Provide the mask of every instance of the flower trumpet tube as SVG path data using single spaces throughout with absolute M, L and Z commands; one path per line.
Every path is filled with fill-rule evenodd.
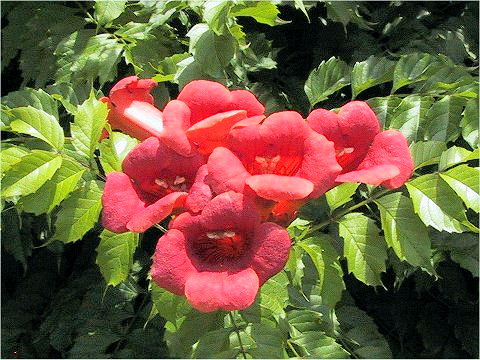
M 141 140 L 144 140 L 152 136 L 160 137 L 164 131 L 163 116 L 161 111 L 155 107 L 153 99 L 150 92 L 157 84 L 151 79 L 140 79 L 135 76 L 129 76 L 116 83 L 111 90 L 108 97 L 104 97 L 99 100 L 106 102 L 109 109 L 108 121 L 112 128 L 120 130 L 128 134 Z

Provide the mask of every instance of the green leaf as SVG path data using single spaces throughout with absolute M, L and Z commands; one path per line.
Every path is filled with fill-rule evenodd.
M 192 56 L 183 60 L 178 63 L 178 69 L 176 74 L 175 74 L 173 82 L 178 83 L 179 89 L 181 89 L 192 80 L 202 79 L 206 79 L 213 80 L 213 77 L 205 73 L 198 61 L 195 61 L 194 57 Z
M 474 153 L 464 148 L 453 146 L 443 151 L 440 157 L 439 166 L 439 170 L 442 171 L 454 165 L 471 160 L 471 157 Z
M 392 81 L 395 62 L 389 60 L 384 57 L 376 57 L 373 55 L 364 61 L 355 63 L 351 75 L 352 97 L 355 98 L 363 91 L 374 86 L 387 82 Z
M 229 336 L 233 329 L 227 328 L 221 328 L 208 332 L 200 337 L 198 341 L 195 345 L 192 358 L 202 359 L 209 358 L 223 358 L 223 356 L 218 356 L 223 352 L 229 350 Z
M 45 3 L 22 2 L 17 4 L 9 11 L 3 12 L 8 19 L 8 25 L 2 28 L 2 73 L 8 61 L 4 61 L 4 54 L 8 52 L 13 59 L 20 49 L 19 66 L 21 70 L 22 86 L 33 83 L 35 87 L 42 87 L 54 79 L 56 57 L 54 53 L 57 46 L 63 38 L 86 25 L 84 17 L 79 15 L 79 8 L 67 6 L 57 2 Z M 56 21 L 49 21 L 45 19 L 53 19 Z
M 435 164 L 439 162 L 442 154 L 447 148 L 445 142 L 435 141 L 421 141 L 410 144 L 410 151 L 412 155 L 416 169 L 429 165 Z
M 329 96 L 349 84 L 350 84 L 350 69 L 348 65 L 341 60 L 332 57 L 327 61 L 322 61 L 318 67 L 311 72 L 305 84 L 304 89 L 312 107 L 319 102 L 326 100 Z
M 218 35 L 222 35 L 224 33 L 227 23 L 229 15 L 229 11 L 233 4 L 227 1 L 207 0 L 204 4 L 203 18 L 213 32 Z
M 323 314 L 318 312 L 306 309 L 295 309 L 289 311 L 287 315 L 288 323 L 289 327 L 289 331 L 292 337 L 297 336 L 302 333 L 310 331 L 323 331 Z
M 433 238 L 434 244 L 436 248 L 448 251 L 452 260 L 458 263 L 462 267 L 471 272 L 474 276 L 479 277 L 479 254 L 478 250 L 479 244 L 479 239 L 477 234 L 468 233 L 456 234 L 449 234 L 444 232 L 437 234 L 439 235 Z
M 459 137 L 460 133 L 459 123 L 460 123 L 464 100 L 460 98 L 447 95 L 433 104 L 426 114 L 428 126 L 425 130 L 425 139 L 448 142 L 448 141 L 452 141 Z
M 79 180 L 87 169 L 75 161 L 69 159 L 64 156 L 60 167 L 55 173 L 51 179 L 46 182 L 43 186 L 34 193 L 22 198 L 20 201 L 23 211 L 33 213 L 37 215 L 44 213 L 49 213 L 75 189 Z
M 346 34 L 346 25 L 351 22 L 355 23 L 362 29 L 371 29 L 369 25 L 374 25 L 368 22 L 360 15 L 358 10 L 360 6 L 357 1 L 328 1 L 325 3 L 327 10 L 327 14 L 328 18 L 334 21 L 342 23 Z
M 224 70 L 232 59 L 235 52 L 235 46 L 233 37 L 227 34 L 219 36 L 209 29 L 207 24 L 197 24 L 186 34 L 190 39 L 190 43 L 189 47 L 191 52 L 203 71 L 207 74 L 215 78 L 224 78 Z
M 427 76 L 426 71 L 434 64 L 436 64 L 435 57 L 429 54 L 415 53 L 411 54 L 403 55 L 397 63 L 394 70 L 392 93 L 402 87 L 418 81 L 426 80 Z
M 277 6 L 271 2 L 263 1 L 250 1 L 235 6 L 231 9 L 230 14 L 231 16 L 240 17 L 244 16 L 249 17 L 253 17 L 257 22 L 268 25 L 273 26 L 278 22 L 278 15 L 280 12 L 277 8 Z
M 478 99 L 470 99 L 467 104 L 463 113 L 463 117 L 460 123 L 462 130 L 462 134 L 463 138 L 467 141 L 472 148 L 478 148 L 479 142 L 479 103 Z
M 64 141 L 64 133 L 55 116 L 49 114 L 41 110 L 36 109 L 30 106 L 26 107 L 21 107 L 13 109 L 11 111 L 13 115 L 14 119 L 10 124 L 12 131 L 24 134 L 27 134 L 40 139 L 46 142 L 53 147 L 59 150 L 63 149 Z
M 223 312 L 203 313 L 193 310 L 186 315 L 178 328 L 171 326 L 167 323 L 166 329 L 164 337 L 170 351 L 171 356 L 182 358 L 190 358 L 192 354 L 194 344 L 207 332 L 213 330 L 218 329 L 223 327 Z
M 54 99 L 47 93 L 41 89 L 36 90 L 29 88 L 25 88 L 18 91 L 11 92 L 9 93 L 1 99 L 2 104 L 8 106 L 9 108 L 26 107 L 31 106 L 38 110 L 41 110 L 49 114 L 54 116 L 57 120 L 59 119 L 58 110 L 58 105 L 55 99 Z
M 281 330 L 277 327 L 274 327 L 270 324 L 256 323 L 248 326 L 246 331 L 255 343 L 247 349 L 247 353 L 258 359 L 273 358 L 285 358 L 284 341 L 284 337 Z
M 344 341 L 348 341 L 352 344 L 351 348 L 356 358 L 392 358 L 392 354 L 387 341 L 379 332 L 377 327 L 372 319 L 363 311 L 352 304 L 339 307 L 336 311 L 336 313 L 342 332 L 341 336 Z
M 174 81 L 175 75 L 179 68 L 178 64 L 182 61 L 186 59 L 190 56 L 189 53 L 182 53 L 178 54 L 175 54 L 162 60 L 157 67 L 158 74 L 152 78 L 157 82 Z
M 386 247 L 383 238 L 379 236 L 379 231 L 374 221 L 360 213 L 351 213 L 346 215 L 339 220 L 339 235 L 344 238 L 344 255 L 347 260 L 348 268 L 349 272 L 354 274 L 356 278 L 368 285 L 382 285 L 380 274 L 386 270 L 385 262 L 387 257 Z
M 439 57 L 438 62 L 435 66 L 431 66 L 426 73 L 426 81 L 422 84 L 416 87 L 415 91 L 420 93 L 429 92 L 444 93 L 447 91 L 461 95 L 461 93 L 466 86 L 468 88 L 475 83 L 475 79 L 464 66 L 460 66 L 455 64 L 449 59 L 445 57 Z M 468 95 L 475 97 L 475 93 L 478 97 L 478 84 L 473 86 L 476 92 Z M 469 90 L 468 92 L 473 92 Z
M 426 227 L 415 214 L 412 203 L 409 198 L 405 197 L 400 192 L 396 192 L 375 200 L 380 212 L 382 227 L 386 241 L 389 247 L 392 247 L 395 253 L 400 260 L 405 260 L 413 266 L 421 266 L 427 268 L 431 268 L 430 262 L 431 252 L 431 244 Z
M 319 331 L 307 331 L 295 337 L 291 338 L 291 342 L 299 346 L 303 356 L 313 358 L 328 359 L 349 358 L 348 352 L 342 348 L 340 344 L 336 343 L 334 339 Z
M 382 128 L 388 128 L 389 124 L 391 120 L 394 109 L 396 109 L 403 99 L 395 96 L 388 96 L 386 97 L 378 97 L 372 98 L 367 100 L 367 103 L 371 106 L 373 110 L 376 114 L 378 119 L 382 125 Z
M 326 199 L 330 209 L 330 214 L 336 209 L 343 205 L 352 200 L 352 197 L 359 185 L 358 183 L 343 183 L 333 188 L 326 193 L 325 192 Z
M 23 157 L 30 153 L 29 151 L 19 146 L 12 146 L 8 147 L 2 147 L 0 154 L 0 162 L 1 166 L 0 169 L 2 175 L 7 172 L 10 168 L 20 161 Z
M 417 95 L 409 95 L 403 99 L 399 106 L 395 110 L 389 125 L 389 128 L 398 129 L 403 133 L 409 142 L 421 140 L 424 140 L 425 126 L 427 121 L 426 114 L 433 102 L 433 98 L 429 97 L 421 97 Z
M 181 323 L 183 317 L 193 310 L 191 306 L 188 302 L 185 297 L 179 296 L 169 292 L 161 288 L 152 281 L 151 282 L 151 295 L 153 304 L 159 315 L 165 319 L 170 322 L 176 327 Z
M 106 174 L 113 171 L 122 171 L 122 163 L 127 154 L 138 144 L 138 140 L 120 132 L 112 132 L 108 139 L 103 140 L 100 144 L 100 162 Z
M 321 290 L 320 294 L 322 303 L 333 308 L 338 301 L 340 300 L 342 292 L 345 287 L 343 280 L 343 273 L 339 261 L 339 257 L 336 251 L 331 244 L 332 238 L 326 235 L 320 235 L 301 241 L 299 245 L 310 257 L 314 264 L 318 274 L 318 280 L 316 284 Z
M 105 25 L 110 23 L 121 15 L 125 8 L 127 1 L 123 0 L 95 0 L 95 18 L 98 22 L 99 25 Z
M 93 228 L 97 221 L 102 208 L 101 198 L 103 189 L 103 184 L 92 180 L 83 187 L 75 192 L 61 204 L 61 209 L 58 214 L 55 224 L 55 231 L 52 240 L 58 240 L 65 243 L 73 242 L 79 240 L 88 231 Z
M 310 24 L 310 19 L 304 3 L 303 0 L 294 0 L 294 4 L 295 8 L 301 10 L 303 12 L 307 19 Z
M 426 226 L 431 226 L 440 231 L 455 232 L 462 232 L 466 229 L 462 222 L 466 221 L 465 210 L 460 200 L 456 194 L 440 176 L 436 174 L 427 174 L 407 182 L 406 185 L 413 203 L 415 211 Z
M 23 196 L 30 194 L 36 191 L 48 180 L 52 177 L 62 164 L 62 156 L 42 150 L 33 150 L 30 154 L 23 156 L 20 161 L 15 164 L 6 174 L 2 180 L 2 197 Z
M 77 106 L 81 104 L 88 99 L 93 89 L 91 83 L 87 81 L 81 84 L 76 84 L 73 88 L 71 84 L 63 83 L 58 83 L 51 85 L 47 86 L 47 90 L 51 95 L 52 97 L 61 102 L 65 109 L 71 114 L 75 114 L 77 110 Z M 96 96 L 101 96 L 102 94 L 99 90 Z
M 25 272 L 27 269 L 27 258 L 32 254 L 31 245 L 31 241 L 27 241 L 20 231 L 21 221 L 16 208 L 12 207 L 13 208 L 6 209 L 2 211 L 1 215 L 2 229 L 1 227 L 2 244 L 7 253 L 11 254 L 17 261 L 21 262 Z
M 115 286 L 126 280 L 133 264 L 133 255 L 138 244 L 139 236 L 138 234 L 129 232 L 118 234 L 104 229 L 100 235 L 100 242 L 96 250 L 97 254 L 96 263 L 99 267 L 100 271 L 108 285 Z
M 294 286 L 301 287 L 301 282 L 303 275 L 303 270 L 305 267 L 302 260 L 303 251 L 300 250 L 298 246 L 293 245 L 290 249 L 289 257 L 286 265 L 285 270 L 290 273 L 291 282 Z
M 280 272 L 273 277 L 268 280 L 262 287 L 259 293 L 260 307 L 269 312 L 274 316 L 279 316 L 284 314 L 284 309 L 286 306 L 288 299 L 288 293 L 287 289 L 288 279 L 284 272 Z
M 467 207 L 478 213 L 480 212 L 479 177 L 479 168 L 473 168 L 463 164 L 453 168 L 446 172 L 440 173 L 440 177 L 452 188 L 463 201 Z
M 85 81 L 93 82 L 98 76 L 101 87 L 105 82 L 114 80 L 117 70 L 117 65 L 124 47 L 108 33 L 95 35 L 95 30 L 89 29 L 85 29 L 74 32 L 63 40 L 57 47 L 55 53 L 58 59 L 57 63 L 58 69 L 56 73 L 56 79 L 58 83 L 65 82 L 76 85 Z
M 71 125 L 72 143 L 77 150 L 89 158 L 92 158 L 94 152 L 97 148 L 102 131 L 107 122 L 108 108 L 106 104 L 97 100 L 92 93 L 89 99 L 86 100 L 82 105 L 78 106 L 77 111 L 74 117 L 74 121 Z

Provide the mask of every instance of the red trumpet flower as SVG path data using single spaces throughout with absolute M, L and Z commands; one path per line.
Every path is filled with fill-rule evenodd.
M 226 192 L 214 198 L 206 204 L 200 215 L 193 216 L 189 213 L 183 213 L 173 220 L 169 231 L 158 240 L 151 275 L 156 284 L 178 295 L 184 295 L 194 308 L 204 312 L 219 310 L 236 310 L 245 309 L 253 303 L 260 287 L 263 283 L 282 269 L 287 261 L 290 247 L 290 239 L 286 230 L 273 223 L 261 223 L 259 214 L 255 206 L 247 197 L 235 192 Z
M 249 117 L 263 114 L 265 109 L 252 93 L 246 90 L 238 90 L 230 91 L 220 83 L 204 80 L 195 80 L 186 85 L 175 100 L 168 103 L 164 110 L 164 124 L 167 129 L 161 139 L 168 145 L 182 154 L 187 154 L 191 149 L 191 143 L 197 144 L 199 153 L 209 155 L 217 146 L 225 146 L 228 133 L 234 124 Z
M 129 231 L 142 232 L 171 214 L 174 209 L 183 207 L 187 194 L 193 182 L 198 168 L 205 162 L 203 156 L 197 154 L 190 157 L 181 156 L 161 143 L 157 138 L 151 137 L 135 147 L 126 157 L 122 165 L 124 172 L 112 172 L 108 174 L 102 199 L 103 205 L 102 221 L 104 227 L 114 232 L 124 232 Z
M 274 113 L 264 120 L 260 117 L 253 117 L 240 122 L 233 126 L 228 139 L 229 148 L 217 147 L 210 156 L 207 163 L 199 174 L 187 200 L 187 206 L 193 211 L 198 211 L 208 196 L 208 190 L 212 194 L 219 194 L 230 190 L 247 194 L 253 192 L 257 197 L 257 203 L 263 210 L 264 219 L 273 211 L 275 220 L 285 215 L 292 214 L 308 199 L 318 197 L 332 187 L 341 168 L 336 161 L 333 144 L 323 136 L 311 131 L 300 114 L 292 111 Z
M 108 121 L 113 129 L 117 129 L 141 140 L 147 139 L 152 136 L 160 137 L 164 130 L 163 119 L 162 112 L 154 106 L 153 98 L 149 92 L 157 85 L 156 82 L 150 79 L 140 79 L 135 76 L 130 76 L 121 80 L 114 85 L 110 92 L 109 97 L 103 97 L 99 100 L 107 103 L 109 110 Z
M 375 185 L 382 185 L 388 188 L 397 188 L 403 185 L 411 176 L 414 166 L 406 139 L 402 133 L 396 130 L 380 131 L 380 125 L 376 116 L 367 103 L 360 101 L 351 101 L 342 107 L 337 114 L 324 109 L 318 109 L 311 112 L 307 119 L 308 123 L 313 130 L 334 142 L 337 160 L 343 169 L 340 175 L 336 178 L 336 182 L 360 182 Z

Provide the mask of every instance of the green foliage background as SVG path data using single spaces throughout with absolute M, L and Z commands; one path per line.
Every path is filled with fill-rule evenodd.
M 2 143 L 1 147 L 2 203 L 2 357 L 153 358 L 172 357 L 261 358 L 308 357 L 320 358 L 431 357 L 478 358 L 478 214 L 479 210 L 478 129 L 478 2 L 392 2 L 210 1 L 2 2 Z M 112 234 L 98 224 L 104 175 L 120 169 L 122 159 L 138 141 L 115 131 L 108 140 L 97 143 L 106 121 L 107 109 L 97 98 L 108 91 L 116 80 L 130 74 L 154 78 L 160 84 L 153 94 L 160 108 L 192 79 L 213 79 L 231 87 L 253 90 L 270 112 L 292 108 L 306 116 L 314 107 L 337 108 L 352 99 L 368 100 L 385 128 L 401 129 L 410 142 L 416 167 L 414 177 L 403 187 L 393 192 L 357 184 L 343 184 L 303 208 L 300 217 L 288 228 L 294 242 L 286 269 L 266 283 L 253 306 L 244 311 L 201 315 L 183 300 L 149 283 L 150 257 L 166 223 L 141 234 Z

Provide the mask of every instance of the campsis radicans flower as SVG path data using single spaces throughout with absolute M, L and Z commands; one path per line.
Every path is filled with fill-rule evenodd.
M 293 111 L 283 111 L 271 115 L 265 119 L 259 116 L 246 119 L 234 125 L 229 134 L 227 147 L 216 147 L 209 157 L 206 166 L 201 168 L 187 200 L 187 206 L 193 211 L 198 211 L 208 198 L 210 190 L 210 196 L 232 190 L 246 194 L 253 193 L 257 198 L 257 204 L 264 210 L 263 215 L 273 214 L 275 218 L 291 214 L 301 206 L 306 200 L 318 197 L 334 186 L 335 180 L 341 169 L 336 160 L 333 143 L 310 129 L 301 115 Z
M 256 98 L 254 94 L 246 90 L 235 90 L 231 91 L 221 84 L 216 82 L 204 80 L 194 80 L 186 85 L 181 91 L 176 99 L 168 103 L 164 110 L 165 123 L 170 131 L 165 133 L 164 141 L 178 152 L 184 153 L 190 149 L 188 144 L 195 146 L 200 153 L 208 155 L 218 146 L 225 146 L 228 134 L 232 126 L 242 120 L 255 116 L 263 115 L 265 108 Z
M 112 129 L 118 129 L 140 140 L 144 140 L 152 136 L 160 137 L 164 131 L 163 118 L 162 113 L 154 104 L 154 100 L 150 92 L 157 84 L 153 79 L 140 79 L 136 76 L 129 76 L 117 82 L 110 91 L 109 96 L 100 98 L 100 101 L 105 102 L 109 108 L 108 121 Z
M 217 310 L 239 310 L 247 308 L 254 302 L 260 286 L 271 277 L 283 269 L 287 261 L 290 247 L 290 238 L 286 230 L 278 225 L 269 222 L 261 223 L 260 214 L 250 199 L 241 194 L 230 191 L 220 194 L 209 201 L 198 216 L 184 212 L 173 220 L 167 233 L 160 238 L 156 247 L 151 273 L 153 281 L 161 287 L 175 294 L 185 296 L 192 306 L 202 312 L 211 312 Z
M 359 182 L 374 185 L 381 185 L 393 189 L 402 186 L 411 176 L 414 166 L 406 139 L 400 131 L 394 130 L 381 131 L 379 122 L 375 114 L 365 101 L 351 101 L 340 108 L 338 114 L 324 109 L 317 109 L 311 112 L 307 118 L 307 122 L 313 130 L 335 143 L 336 158 L 342 169 L 341 174 L 336 178 L 336 182 Z
M 119 233 L 128 231 L 137 232 L 143 232 L 169 215 L 176 209 L 182 208 L 197 171 L 200 166 L 205 163 L 204 157 L 198 154 L 187 157 L 182 156 L 167 147 L 155 137 L 151 137 L 138 145 L 127 155 L 122 164 L 123 172 L 112 172 L 108 174 L 102 198 L 103 207 L 102 218 L 103 226 L 113 232 Z
M 252 93 L 246 90 L 229 90 L 220 83 L 204 80 L 196 80 L 191 82 L 184 87 L 176 99 L 169 102 L 162 111 L 155 106 L 150 91 L 156 86 L 156 82 L 151 79 L 140 79 L 134 75 L 118 81 L 111 90 L 108 98 L 104 97 L 99 100 L 107 103 L 110 110 L 108 120 L 113 129 L 118 129 L 141 140 L 154 136 L 158 138 L 166 145 L 180 154 L 187 156 L 198 151 L 203 154 L 209 154 L 215 147 L 224 145 L 229 131 L 233 124 L 248 117 L 263 115 L 265 108 Z

